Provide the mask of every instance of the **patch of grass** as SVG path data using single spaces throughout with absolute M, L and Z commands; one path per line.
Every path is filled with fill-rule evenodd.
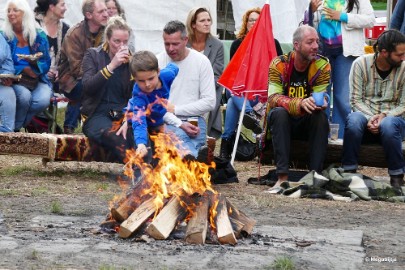
M 387 10 L 387 3 L 386 1 L 384 2 L 371 2 L 371 4 L 374 10 Z
M 276 258 L 272 265 L 271 265 L 269 269 L 278 270 L 294 270 L 295 268 L 294 262 L 293 262 L 291 258 L 286 256 L 284 256 Z
M 86 168 L 81 170 L 68 172 L 65 170 L 59 169 L 51 171 L 46 171 L 39 169 L 30 168 L 26 166 L 15 166 L 6 168 L 0 170 L 0 176 L 9 177 L 15 176 L 23 174 L 29 174 L 33 176 L 40 177 L 52 177 L 50 176 L 59 177 L 65 177 L 67 174 L 79 177 L 96 178 L 100 178 L 108 176 L 108 173 Z
M 31 192 L 31 195 L 34 196 L 38 196 L 46 194 L 49 192 L 49 189 L 45 187 L 36 187 L 38 188 L 34 188 Z
M 56 214 L 62 214 L 62 206 L 60 202 L 58 201 L 53 201 L 51 204 L 51 213 Z
M 28 254 L 27 258 L 31 260 L 39 260 L 40 258 L 39 253 L 38 251 L 34 249 L 30 254 Z
M 24 172 L 30 171 L 31 169 L 25 166 L 13 166 L 11 167 L 5 168 L 0 171 L 0 175 L 5 176 L 14 176 L 20 174 Z
M 118 270 L 116 269 L 125 270 L 130 268 L 122 267 L 116 268 L 115 266 L 105 265 L 107 264 L 103 264 L 97 269 L 102 270 Z
M 12 189 L 0 189 L 0 196 L 13 196 L 21 194 L 19 192 L 19 191 Z
M 109 202 L 114 198 L 115 194 L 102 193 L 100 197 L 104 200 L 104 201 Z
M 101 183 L 97 185 L 97 190 L 100 191 L 105 191 L 107 190 L 109 186 L 108 183 Z
M 58 108 L 57 113 L 56 121 L 59 126 L 63 129 L 64 122 L 65 116 L 66 107 L 62 108 Z M 78 134 L 81 133 L 82 133 L 82 128 L 79 122 L 79 126 L 75 129 L 74 133 Z

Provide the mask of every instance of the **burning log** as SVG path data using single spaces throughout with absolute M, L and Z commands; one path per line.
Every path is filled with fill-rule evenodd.
M 208 213 L 209 201 L 207 196 L 202 196 L 199 204 L 191 219 L 189 220 L 186 233 L 185 242 L 192 244 L 204 244 L 206 239 L 208 224 Z
M 133 210 L 134 209 L 132 201 L 130 199 L 126 199 L 119 207 L 115 208 L 111 208 L 111 214 L 112 218 L 118 222 L 122 222 L 127 219 Z
M 150 199 L 141 204 L 121 225 L 119 231 L 119 236 L 122 238 L 127 238 L 131 236 L 156 210 L 154 202 L 154 198 L 150 198 Z
M 222 244 L 228 244 L 235 245 L 237 242 L 228 214 L 227 208 L 226 201 L 225 197 L 220 194 L 219 193 L 218 198 L 217 213 L 216 222 L 218 241 Z
M 167 204 L 153 221 L 146 229 L 146 231 L 149 235 L 155 239 L 159 239 L 162 240 L 167 238 L 176 226 L 177 222 L 180 218 L 185 216 L 187 210 L 181 206 L 179 199 L 174 195 Z
M 226 199 L 226 203 L 228 208 L 228 211 L 231 221 L 233 221 L 233 224 L 236 229 L 236 235 L 241 234 L 244 236 L 251 235 L 253 231 L 253 228 L 256 223 L 256 221 L 250 218 L 244 213 L 236 208 L 228 199 Z M 242 222 L 243 226 L 241 228 L 241 224 Z

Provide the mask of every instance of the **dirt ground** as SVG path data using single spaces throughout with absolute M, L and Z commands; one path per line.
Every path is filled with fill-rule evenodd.
M 0 246 L 0 268 L 9 269 L 168 269 L 182 269 L 187 268 L 183 262 L 169 262 L 176 253 L 187 252 L 195 254 L 208 249 L 213 252 L 226 251 L 233 247 L 198 247 L 188 248 L 171 241 L 150 245 L 95 233 L 99 224 L 108 212 L 108 203 L 114 195 L 121 192 L 114 176 L 122 169 L 119 164 L 64 162 L 51 163 L 45 168 L 39 158 L 0 156 L 0 242 L 4 244 L 10 238 L 10 248 Z M 367 201 L 343 202 L 309 199 L 294 199 L 264 193 L 268 186 L 247 185 L 247 179 L 258 175 L 258 166 L 256 162 L 235 162 L 240 182 L 235 184 L 219 185 L 215 188 L 251 217 L 257 220 L 257 225 L 267 225 L 327 229 L 361 230 L 364 234 L 363 243 L 366 258 L 391 258 L 395 262 L 365 262 L 356 269 L 404 269 L 405 265 L 405 204 L 376 201 Z M 68 241 L 84 241 L 99 246 L 108 245 L 113 247 L 107 253 L 112 254 L 120 248 L 126 249 L 130 248 L 146 250 L 164 261 L 147 259 L 143 253 L 133 253 L 133 259 L 141 263 L 135 266 L 129 262 L 127 258 L 111 262 L 103 256 L 90 258 L 84 250 L 82 260 L 75 256 L 55 256 L 51 258 L 44 246 L 49 241 L 63 241 Z M 362 173 L 387 181 L 387 170 L 372 168 L 363 168 Z M 226 267 L 213 263 L 209 264 L 211 269 L 246 269 L 241 262 L 231 260 L 226 263 Z M 294 259 L 294 254 L 290 254 L 295 264 L 296 269 L 320 269 Z M 23 243 L 31 249 L 16 249 L 11 247 L 14 242 Z M 57 219 L 72 220 L 63 226 L 58 223 Z M 263 175 L 269 170 L 270 166 L 263 166 L 260 170 Z M 39 222 L 40 217 L 46 217 L 46 224 Z M 82 245 L 78 242 L 76 249 Z

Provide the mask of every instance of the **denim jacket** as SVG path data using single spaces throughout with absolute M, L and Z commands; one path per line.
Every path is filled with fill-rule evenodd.
M 14 69 L 14 65 L 11 56 L 10 48 L 5 39 L 1 34 L 0 36 L 0 74 L 14 74 L 15 70 Z
M 45 32 L 41 29 L 37 29 L 37 33 L 34 44 L 30 48 L 31 54 L 36 54 L 34 53 L 42 52 L 43 55 L 38 59 L 35 66 L 31 65 L 31 69 L 39 76 L 40 81 L 46 83 L 50 85 L 47 75 L 47 71 L 48 73 L 51 63 L 51 59 L 49 53 L 49 44 Z M 16 36 L 11 40 L 6 39 L 8 38 L 1 32 L 6 40 L 9 46 L 10 46 L 11 54 L 14 63 L 18 63 L 18 58 L 15 51 L 17 46 L 18 40 Z M 15 70 L 15 74 L 21 74 L 23 69 L 14 65 Z

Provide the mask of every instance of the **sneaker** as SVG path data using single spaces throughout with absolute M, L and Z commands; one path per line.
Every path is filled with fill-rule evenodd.
M 243 121 L 243 125 L 247 128 L 251 130 L 256 134 L 260 134 L 263 131 L 259 120 L 253 111 L 252 112 L 246 113 L 244 114 Z

